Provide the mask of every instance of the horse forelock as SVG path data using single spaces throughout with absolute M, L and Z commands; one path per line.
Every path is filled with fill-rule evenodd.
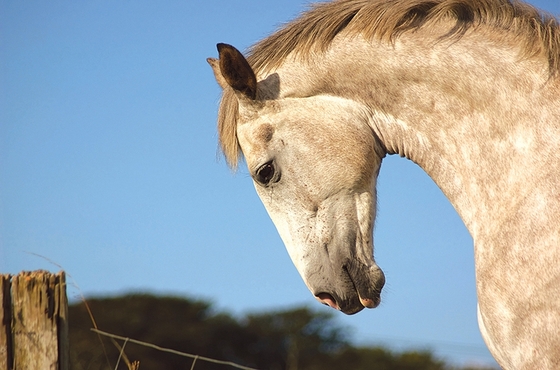
M 247 58 L 257 75 L 264 70 L 278 68 L 289 55 L 299 57 L 304 61 L 314 53 L 325 51 L 337 35 L 344 30 L 350 34 L 360 34 L 366 38 L 392 42 L 402 34 L 444 20 L 452 20 L 455 24 L 443 38 L 459 37 L 469 29 L 479 25 L 485 25 L 497 32 L 510 34 L 519 45 L 525 58 L 543 54 L 548 59 L 551 78 L 557 78 L 560 73 L 560 27 L 557 19 L 551 15 L 540 12 L 531 5 L 511 0 L 394 0 L 390 1 L 372 0 L 335 0 L 331 2 L 313 4 L 307 11 L 252 47 Z M 231 89 L 225 89 L 221 101 L 218 119 L 218 129 L 220 145 L 228 163 L 232 168 L 236 167 L 241 155 L 236 132 L 238 116 L 238 104 L 236 96 Z

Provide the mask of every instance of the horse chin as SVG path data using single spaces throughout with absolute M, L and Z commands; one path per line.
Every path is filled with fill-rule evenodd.
M 355 306 L 357 307 L 352 307 L 345 310 L 341 310 L 344 314 L 349 315 L 353 315 L 363 310 L 365 308 L 362 306 Z
M 350 302 L 349 302 L 341 307 L 340 311 L 347 315 L 353 315 L 363 310 L 366 307 L 358 300 L 354 299 Z

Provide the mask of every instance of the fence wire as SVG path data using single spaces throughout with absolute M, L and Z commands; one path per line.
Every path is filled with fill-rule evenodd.
M 106 336 L 113 339 L 123 340 L 126 343 L 132 343 L 151 348 L 159 351 L 166 352 L 185 357 L 192 358 L 193 362 L 191 369 L 193 369 L 196 362 L 198 360 L 229 366 L 245 370 L 258 370 L 253 368 L 241 365 L 228 361 L 218 360 L 206 357 L 182 352 L 175 350 L 162 347 L 149 343 L 109 333 L 93 328 L 90 329 L 90 330 L 100 335 Z

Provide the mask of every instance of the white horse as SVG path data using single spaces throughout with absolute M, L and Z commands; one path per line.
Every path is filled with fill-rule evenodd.
M 525 4 L 503 0 L 341 0 L 317 5 L 253 47 L 247 60 L 233 46 L 218 44 L 219 59 L 208 59 L 224 92 L 219 114 L 220 143 L 230 165 L 235 167 L 242 152 L 259 194 L 305 284 L 320 301 L 348 314 L 378 306 L 385 277 L 374 261 L 372 227 L 376 209 L 376 180 L 382 158 L 387 154 L 399 154 L 415 162 L 428 173 L 452 203 L 474 239 L 480 332 L 500 366 L 510 369 L 560 369 L 560 29 L 556 20 Z

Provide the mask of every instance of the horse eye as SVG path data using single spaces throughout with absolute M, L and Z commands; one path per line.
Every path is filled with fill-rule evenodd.
M 268 185 L 271 181 L 273 178 L 275 174 L 275 170 L 274 166 L 272 162 L 268 162 L 260 167 L 256 172 L 256 181 L 257 181 L 263 185 Z

